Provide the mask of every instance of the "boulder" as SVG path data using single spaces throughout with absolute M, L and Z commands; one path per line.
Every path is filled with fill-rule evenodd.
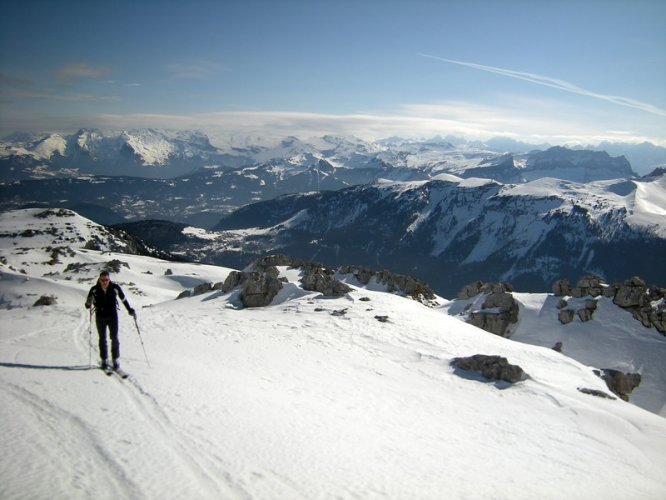
M 242 304 L 246 307 L 263 307 L 269 305 L 282 288 L 282 284 L 273 273 L 264 273 L 254 272 L 252 273 L 247 273 L 247 278 L 242 286 L 240 297 Z
M 629 396 L 633 390 L 639 386 L 641 381 L 641 375 L 637 373 L 624 373 L 618 370 L 610 369 L 604 369 L 601 377 L 606 383 L 609 389 L 615 394 L 625 401 L 629 401 Z
M 563 309 L 559 311 L 558 316 L 559 321 L 563 324 L 567 324 L 572 322 L 574 318 L 574 311 L 569 309 Z
M 641 307 L 649 305 L 650 301 L 647 293 L 647 289 L 644 281 L 638 277 L 632 277 L 617 288 L 613 302 L 617 305 L 624 308 Z
M 477 354 L 472 356 L 455 358 L 451 361 L 451 365 L 461 370 L 478 372 L 485 378 L 505 381 L 510 383 L 514 383 L 522 380 L 527 376 L 521 367 L 517 365 L 513 365 L 508 362 L 507 358 L 496 355 L 487 355 Z
M 338 280 L 334 279 L 332 275 L 321 268 L 315 271 L 306 272 L 301 279 L 301 284 L 304 290 L 321 292 L 325 296 L 336 297 L 340 297 L 352 291 L 352 288 Z
M 464 286 L 457 296 L 460 299 L 466 299 L 474 297 L 482 293 L 489 294 L 513 292 L 513 288 L 511 284 L 502 282 L 498 283 L 486 283 L 479 281 L 477 281 Z
M 509 329 L 510 325 L 518 321 L 519 307 L 512 294 L 505 291 L 498 291 L 487 296 L 480 311 L 474 311 L 470 314 L 469 323 L 491 333 L 504 337 L 510 336 Z
M 194 296 L 203 294 L 213 290 L 213 288 L 212 283 L 206 282 L 207 283 L 202 283 L 194 287 L 194 288 L 191 295 Z
M 553 283 L 552 288 L 552 293 L 556 296 L 562 297 L 571 295 L 571 286 L 569 281 L 565 279 L 561 279 Z
M 52 296 L 48 296 L 42 295 L 33 305 L 33 307 L 44 306 L 48 306 L 56 304 L 57 302 L 56 298 Z

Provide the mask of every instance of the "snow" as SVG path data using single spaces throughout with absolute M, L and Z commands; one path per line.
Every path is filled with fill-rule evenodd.
M 0 498 L 403 498 L 555 498 L 658 499 L 666 496 L 666 419 L 628 403 L 582 394 L 578 387 L 609 391 L 590 367 L 549 349 L 499 338 L 408 298 L 358 287 L 343 298 L 331 299 L 300 289 L 297 270 L 279 268 L 288 282 L 270 307 L 241 310 L 235 293 L 214 292 L 174 301 L 179 292 L 200 283 L 223 281 L 231 269 L 89 250 L 71 241 L 72 254 L 61 255 L 57 264 L 43 262 L 54 234 L 9 237 L 5 234 L 37 223 L 75 234 L 101 234 L 100 228 L 78 216 L 34 220 L 35 211 L 23 210 L 1 215 L 0 307 Z M 138 313 L 139 337 L 130 317 L 120 311 L 122 365 L 132 376 L 124 381 L 89 368 L 90 323 L 82 302 L 101 267 L 112 258 L 127 263 L 111 278 L 122 286 Z M 530 378 L 514 385 L 488 382 L 450 367 L 452 357 L 496 353 L 523 367 Z M 58 303 L 47 307 L 31 306 L 40 295 L 54 295 Z M 64 270 L 71 263 L 89 263 L 76 274 Z M 377 322 L 375 315 L 388 315 L 388 322 Z M 147 366 L 140 338 L 151 363 Z

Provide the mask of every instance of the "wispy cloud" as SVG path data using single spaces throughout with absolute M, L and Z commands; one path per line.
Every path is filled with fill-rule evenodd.
M 590 97 L 602 100 L 623 106 L 641 110 L 650 113 L 661 116 L 666 116 L 666 111 L 648 103 L 641 102 L 632 98 L 604 94 L 584 89 L 566 81 L 546 76 L 490 66 L 469 62 L 459 61 L 426 54 L 417 54 L 421 56 L 448 63 L 464 66 L 483 71 L 526 81 L 536 84 L 553 88 L 571 93 Z
M 634 142 L 650 141 L 661 144 L 660 139 L 644 133 L 632 132 L 615 132 L 582 121 L 570 122 L 561 117 L 554 119 L 546 114 L 540 118 L 529 115 L 519 116 L 504 109 L 492 107 L 474 106 L 465 102 L 406 105 L 392 113 L 362 113 L 341 115 L 320 113 L 262 111 L 233 111 L 206 113 L 191 115 L 134 114 L 128 115 L 97 115 L 94 126 L 108 129 L 141 128 L 148 127 L 181 129 L 192 128 L 204 130 L 213 138 L 231 135 L 244 135 L 268 138 L 282 138 L 289 135 L 305 138 L 329 134 L 336 135 L 351 135 L 366 139 L 378 139 L 396 135 L 404 137 L 431 137 L 438 134 L 460 135 L 468 138 L 485 139 L 498 135 L 538 143 L 548 142 L 560 144 L 573 143 L 595 143 L 622 140 Z
M 218 72 L 227 70 L 223 65 L 214 62 L 203 60 L 191 60 L 189 61 L 180 61 L 169 64 L 166 68 L 172 78 L 183 79 L 201 79 Z
M 83 63 L 71 63 L 60 67 L 56 72 L 56 77 L 60 80 L 70 82 L 85 79 L 96 79 L 104 77 L 113 72 L 112 71 L 111 67 L 90 65 Z

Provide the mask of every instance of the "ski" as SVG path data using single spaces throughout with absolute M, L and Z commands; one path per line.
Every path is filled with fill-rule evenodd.
M 112 369 L 112 373 L 113 372 L 118 375 L 121 379 L 127 379 L 129 376 L 129 374 L 121 369 L 119 368 L 115 368 L 117 369 Z
M 114 374 L 118 375 L 121 379 L 127 379 L 129 376 L 129 374 L 121 369 L 120 368 L 114 369 L 111 367 L 105 367 L 100 367 L 100 369 L 108 376 L 110 376 Z

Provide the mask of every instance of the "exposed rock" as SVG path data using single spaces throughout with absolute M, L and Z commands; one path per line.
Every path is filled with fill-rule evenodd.
M 507 358 L 496 355 L 487 355 L 477 354 L 472 356 L 455 358 L 451 361 L 451 365 L 461 370 L 478 372 L 486 378 L 504 381 L 514 383 L 524 379 L 527 376 L 520 366 L 509 364 Z
M 582 388 L 578 388 L 578 390 L 582 393 L 591 395 L 607 399 L 615 400 L 618 399 L 602 391 L 596 389 Z
M 591 320 L 592 318 L 592 311 L 586 308 L 583 308 L 576 311 L 576 312 L 581 322 L 587 322 Z
M 553 283 L 552 287 L 552 291 L 555 296 L 561 296 L 559 297 L 567 296 L 571 295 L 571 286 L 569 281 L 565 279 L 561 279 Z
M 184 290 L 178 295 L 176 299 L 178 300 L 179 299 L 187 298 L 192 296 L 192 291 L 190 290 Z
M 466 299 L 474 297 L 482 293 L 490 294 L 512 292 L 513 288 L 511 284 L 507 283 L 485 283 L 477 280 L 476 282 L 465 285 L 461 291 L 459 292 L 457 297 L 460 299 Z
M 601 377 L 606 383 L 609 389 L 615 394 L 625 401 L 629 401 L 629 396 L 633 390 L 639 386 L 641 381 L 641 375 L 637 373 L 624 373 L 620 371 L 612 369 L 605 369 Z
M 336 271 L 341 274 L 352 274 L 360 283 L 367 285 L 374 277 L 379 284 L 385 285 L 389 293 L 399 293 L 423 302 L 435 300 L 436 296 L 430 287 L 425 283 L 412 276 L 394 273 L 385 270 L 378 272 L 366 267 L 358 266 L 342 266 Z
M 644 281 L 638 277 L 634 277 L 628 280 L 627 280 L 618 288 L 613 301 L 617 305 L 624 308 L 641 307 L 649 305 L 649 299 L 647 293 L 647 288 Z
M 388 315 L 375 315 L 375 319 L 381 322 L 388 322 Z
M 194 288 L 192 291 L 192 296 L 200 295 L 208 292 L 212 290 L 213 288 L 212 284 L 207 282 L 208 283 L 203 283 L 196 286 Z
M 263 273 L 256 272 L 252 273 L 248 273 L 247 279 L 242 286 L 240 297 L 241 301 L 245 307 L 263 307 L 269 305 L 282 288 L 282 284 L 277 278 L 276 273 Z
M 561 353 L 563 348 L 563 344 L 560 340 L 560 342 L 558 342 L 551 348 L 557 352 Z
M 567 324 L 572 322 L 574 318 L 574 311 L 569 309 L 564 309 L 559 311 L 558 318 L 561 324 Z
M 248 273 L 239 271 L 232 271 L 227 277 L 223 283 L 219 282 L 215 284 L 213 288 L 217 290 L 221 290 L 223 293 L 227 293 L 235 288 L 240 286 L 247 281 L 248 277 Z
M 56 304 L 57 302 L 56 298 L 52 296 L 46 296 L 42 295 L 33 305 L 33 307 L 42 306 L 48 306 Z
M 512 294 L 505 291 L 498 291 L 487 296 L 480 311 L 473 311 L 470 315 L 468 322 L 473 325 L 500 336 L 507 337 L 510 335 L 509 330 L 510 325 L 518 321 L 519 307 Z
M 128 263 L 117 259 L 113 259 L 105 264 L 105 270 L 112 273 L 119 273 L 121 269 L 121 267 L 125 267 L 129 269 L 130 267 Z
M 301 279 L 301 283 L 304 290 L 321 292 L 324 296 L 336 297 L 340 297 L 352 291 L 352 288 L 338 280 L 335 279 L 330 272 L 328 272 L 322 268 L 318 268 L 318 269 L 306 271 Z
M 559 309 L 563 309 L 568 306 L 568 301 L 564 299 L 561 299 L 557 302 L 559 303 L 555 306 Z
M 586 322 L 591 320 L 594 312 L 597 308 L 597 301 L 593 299 L 589 299 L 585 301 L 585 307 L 578 310 L 577 313 L 578 316 L 582 322 Z
M 571 296 L 577 298 L 588 296 L 596 297 L 602 295 L 605 284 L 601 278 L 596 276 L 586 276 L 579 280 L 576 287 L 571 290 Z

